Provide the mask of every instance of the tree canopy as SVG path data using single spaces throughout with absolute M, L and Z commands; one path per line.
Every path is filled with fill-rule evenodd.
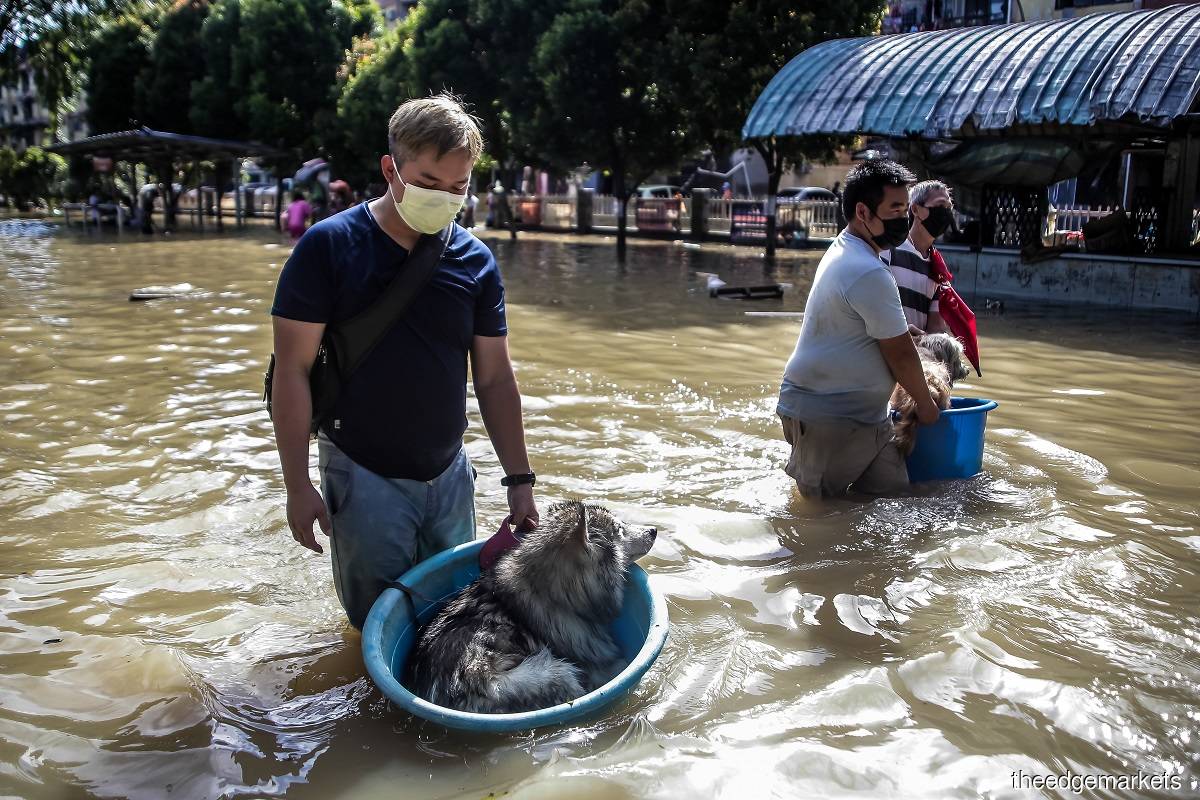
M 185 134 L 194 133 L 193 124 L 186 99 L 190 97 L 193 84 L 203 78 L 205 71 L 205 50 L 201 37 L 201 31 L 210 10 L 209 0 L 179 0 L 159 21 L 149 51 L 149 60 L 136 81 L 138 117 L 141 123 L 151 128 Z
M 9 147 L 0 147 L 0 192 L 6 195 L 20 210 L 40 201 L 48 202 L 51 197 L 58 193 L 56 185 L 64 179 L 66 174 L 66 163 L 61 157 L 48 153 L 37 147 L 28 147 L 19 156 Z
M 361 187 L 375 176 L 390 114 L 406 98 L 450 90 L 480 119 L 490 161 L 510 170 L 528 164 L 570 173 L 583 165 L 612 174 L 615 194 L 624 200 L 654 172 L 672 173 L 707 148 L 725 156 L 742 143 L 740 129 L 753 103 L 768 81 L 801 50 L 827 38 L 868 34 L 877 27 L 881 0 L 736 0 L 722 4 L 694 0 L 424 0 L 403 23 L 385 30 L 374 0 L 176 0 L 168 7 L 163 0 L 86 0 L 60 7 L 57 0 L 28 0 L 58 8 L 92 8 L 109 14 L 84 26 L 89 46 L 75 54 L 85 64 L 90 123 L 96 133 L 142 124 L 171 131 L 262 142 L 295 153 L 298 160 L 320 154 L 332 158 L 337 175 Z M 828 158 L 843 141 L 828 138 L 752 143 L 768 163 L 773 193 L 785 164 Z M 81 36 L 57 23 L 5 22 L 2 9 L 15 0 L 0 0 L 0 25 L 35 34 L 46 53 Z
M 127 130 L 141 119 L 135 88 L 143 72 L 149 67 L 152 33 L 146 21 L 133 16 L 128 16 L 112 22 L 102 28 L 88 49 L 88 67 L 85 79 L 85 86 L 88 97 L 87 119 L 93 134 Z
M 376 49 L 358 51 L 352 65 L 347 65 L 344 85 L 338 102 L 334 130 L 341 134 L 330 140 L 330 148 L 336 174 L 354 185 L 365 186 L 378 174 L 378 159 L 386 151 L 388 119 L 399 104 L 412 96 L 409 61 L 403 44 L 409 27 L 402 24 L 381 39 Z

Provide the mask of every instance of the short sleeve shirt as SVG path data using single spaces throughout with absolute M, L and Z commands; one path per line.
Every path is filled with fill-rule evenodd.
M 431 481 L 447 468 L 459 452 L 466 427 L 466 385 L 469 353 L 474 336 L 503 336 L 507 333 L 503 282 L 492 252 L 465 229 L 455 224 L 449 245 L 431 279 L 346 383 L 324 432 L 355 462 L 384 477 Z M 317 223 L 300 238 L 280 274 L 271 314 L 289 319 L 333 325 L 351 318 L 371 306 L 406 266 L 408 251 L 380 229 L 365 202 Z
M 929 315 L 939 311 L 938 300 L 940 286 L 931 274 L 931 266 L 928 258 L 919 252 L 909 239 L 889 253 L 886 258 L 889 269 L 895 279 L 903 308 L 908 322 L 922 330 L 927 328 Z
M 820 261 L 806 305 L 803 323 L 794 352 L 786 365 L 778 407 L 779 413 L 799 420 L 848 419 L 866 423 L 882 422 L 895 381 L 877 342 L 907 333 L 908 327 L 893 277 L 875 251 L 863 240 L 844 229 Z

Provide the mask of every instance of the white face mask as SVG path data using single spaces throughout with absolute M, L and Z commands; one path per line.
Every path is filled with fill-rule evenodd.
M 467 195 L 427 189 L 407 184 L 397 175 L 397 179 L 405 189 L 402 200 L 397 202 L 390 183 L 388 191 L 391 195 L 397 212 L 405 223 L 414 230 L 427 234 L 436 234 L 452 222 L 465 201 Z

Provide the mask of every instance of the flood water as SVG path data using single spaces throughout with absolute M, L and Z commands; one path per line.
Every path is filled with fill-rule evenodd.
M 644 565 L 670 605 L 671 637 L 655 666 L 612 714 L 584 725 L 503 736 L 464 736 L 393 710 L 364 673 L 359 645 L 334 596 L 328 559 L 298 547 L 285 528 L 283 484 L 261 395 L 261 372 L 270 349 L 269 301 L 290 244 L 272 233 L 116 239 L 63 233 L 35 222 L 0 222 L 0 753 L 0 795 L 24 798 L 422 798 L 506 796 L 511 798 L 1032 797 L 1042 793 L 1013 785 L 1013 774 L 1173 775 L 1179 789 L 1113 788 L 1086 797 L 1196 797 L 1200 738 L 1200 327 L 1195 317 L 1021 307 L 979 317 L 984 373 L 955 391 L 1000 401 L 989 419 L 985 472 L 968 481 L 919 486 L 909 498 L 804 503 L 781 470 L 787 454 L 774 409 L 778 380 L 800 326 L 795 317 L 755 313 L 801 311 L 818 253 L 784 259 L 769 277 L 795 284 L 783 301 L 712 301 L 695 271 L 712 270 L 731 283 L 762 283 L 765 269 L 751 251 L 635 242 L 621 267 L 611 240 L 491 239 L 507 282 L 511 336 L 540 501 L 588 498 L 661 532 Z M 498 466 L 473 405 L 466 444 L 478 468 L 480 532 L 494 531 L 505 513 Z M 188 298 L 129 303 L 130 289 L 183 282 L 197 290 Z

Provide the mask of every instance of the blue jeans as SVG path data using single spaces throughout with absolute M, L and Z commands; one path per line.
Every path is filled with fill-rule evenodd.
M 385 478 L 356 464 L 323 434 L 318 437 L 319 465 L 322 493 L 332 522 L 331 549 L 334 581 L 337 595 L 352 625 L 361 630 L 372 605 L 386 587 L 416 563 L 446 549 L 474 539 L 476 530 L 474 498 L 475 473 L 464 447 L 445 471 L 431 481 Z

